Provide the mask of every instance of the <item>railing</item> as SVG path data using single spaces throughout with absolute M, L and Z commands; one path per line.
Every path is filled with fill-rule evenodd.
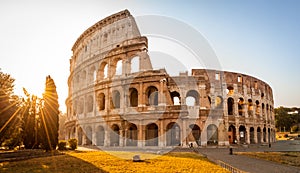
M 247 172 L 240 170 L 239 169 L 232 166 L 222 161 L 218 160 L 218 165 L 227 170 L 231 172 L 232 173 L 247 173 Z

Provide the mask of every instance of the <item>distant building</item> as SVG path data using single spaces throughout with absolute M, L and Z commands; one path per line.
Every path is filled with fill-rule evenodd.
M 148 47 L 147 38 L 140 35 L 137 24 L 129 11 L 125 10 L 110 16 L 100 21 L 89 28 L 79 37 L 72 48 L 73 54 L 70 60 L 70 75 L 68 80 L 69 94 L 66 101 L 67 109 L 67 118 L 65 123 L 66 131 L 66 139 L 77 138 L 80 145 L 115 146 L 125 147 L 134 146 L 140 147 L 151 146 L 161 147 L 176 146 L 188 146 L 192 143 L 194 147 L 212 145 L 228 145 L 232 143 L 266 143 L 275 141 L 275 130 L 273 100 L 273 95 L 271 87 L 263 81 L 248 75 L 230 72 L 205 69 L 193 69 L 190 76 L 186 73 L 181 73 L 177 76 L 171 76 L 163 69 L 153 69 L 150 58 L 147 53 Z

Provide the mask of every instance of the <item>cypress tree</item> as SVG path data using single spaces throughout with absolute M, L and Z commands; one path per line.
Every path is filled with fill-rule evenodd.
M 41 112 L 41 118 L 40 116 L 41 122 L 41 139 L 42 147 L 47 151 L 55 149 L 58 143 L 58 139 L 59 113 L 58 94 L 57 96 L 56 86 L 53 79 L 49 76 L 46 77 L 45 91 L 43 94 L 43 106 Z

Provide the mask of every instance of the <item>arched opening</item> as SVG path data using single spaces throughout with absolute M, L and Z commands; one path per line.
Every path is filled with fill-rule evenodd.
M 217 96 L 215 99 L 215 107 L 218 108 L 222 108 L 223 106 L 223 98 L 221 96 Z
M 92 112 L 93 110 L 93 97 L 92 96 L 89 96 L 88 95 L 86 104 L 87 112 Z
M 201 144 L 201 131 L 199 126 L 195 124 L 191 124 L 189 127 L 191 130 L 191 135 L 189 135 L 189 141 L 196 142 L 199 147 Z
M 266 132 L 267 134 L 266 127 L 264 127 L 263 130 L 263 142 L 266 142 L 267 137 Z
M 98 96 L 99 104 L 99 110 L 104 110 L 105 108 L 105 97 L 104 93 L 100 93 Z
M 249 116 L 253 116 L 253 104 L 252 99 L 248 99 L 248 114 Z
M 92 145 L 92 128 L 91 127 L 87 127 L 86 130 L 86 145 Z
M 154 123 L 150 124 L 149 123 L 146 127 L 146 139 L 145 137 L 146 142 L 146 146 L 158 146 L 158 126 Z
M 234 104 L 234 99 L 230 97 L 230 99 L 229 97 L 227 101 L 228 115 L 233 115 L 234 106 L 233 108 Z
M 167 125 L 167 137 L 166 135 L 167 142 L 167 146 L 177 146 L 181 144 L 180 132 L 180 128 L 177 123 L 172 122 Z
M 228 136 L 230 145 L 231 144 L 236 144 L 237 143 L 236 134 L 236 129 L 234 125 L 230 125 L 228 131 Z
M 138 93 L 137 89 L 133 88 L 130 88 L 129 90 L 130 94 L 129 98 L 130 102 L 130 107 L 137 107 L 138 105 Z
M 191 106 L 198 106 L 199 104 L 199 93 L 195 90 L 191 90 L 187 92 L 186 97 L 186 105 Z
M 261 128 L 259 126 L 257 129 L 257 142 L 260 143 L 261 143 Z
M 176 91 L 174 91 L 170 93 L 173 103 L 173 105 L 180 105 L 181 104 L 180 101 L 180 94 Z
M 84 100 L 82 97 L 79 101 L 78 106 L 78 113 L 80 114 L 84 113 Z
M 120 92 L 116 90 L 115 89 L 112 93 L 112 101 L 111 108 L 120 108 Z
M 139 58 L 137 55 L 135 58 L 134 56 L 131 60 L 131 73 L 139 72 Z
M 138 137 L 137 139 L 138 134 L 137 127 L 135 124 L 130 124 L 128 129 L 127 130 L 127 135 L 126 146 L 137 146 L 137 141 Z
M 256 115 L 258 116 L 260 113 L 260 108 L 259 110 L 260 106 L 258 105 L 260 105 L 258 100 L 257 99 L 255 103 L 256 105 Z
M 118 125 L 114 124 L 111 128 L 110 137 L 110 146 L 119 146 L 119 141 L 120 129 Z
M 218 129 L 216 125 L 212 124 L 210 124 L 207 128 L 207 144 L 210 145 L 217 145 L 218 143 Z
M 234 93 L 234 88 L 232 86 L 228 86 L 227 89 L 227 94 L 229 95 L 233 95 Z
M 243 98 L 239 98 L 238 103 L 238 112 L 240 116 L 243 116 L 244 115 L 243 111 L 244 99 Z
M 99 146 L 104 146 L 105 135 L 105 131 L 103 126 L 99 126 L 97 127 L 96 136 L 96 145 Z
M 122 75 L 122 60 L 118 60 L 116 64 L 116 70 L 115 75 Z
M 148 87 L 146 91 L 147 97 L 147 101 L 148 101 L 147 105 L 153 106 L 157 106 L 158 104 L 158 89 L 156 87 L 152 86 L 151 86 L 149 87 Z
M 247 134 L 245 126 L 241 125 L 239 128 L 240 138 L 240 143 L 245 144 L 246 142 L 246 132 Z
M 102 62 L 99 68 L 99 73 L 100 79 L 104 79 L 108 77 L 108 64 L 106 62 Z
M 78 131 L 78 145 L 82 145 L 82 140 L 83 142 L 82 138 L 83 140 L 83 133 L 82 128 L 79 128 Z
M 251 127 L 250 130 L 250 144 L 254 144 L 255 142 L 254 134 L 255 132 L 253 127 Z

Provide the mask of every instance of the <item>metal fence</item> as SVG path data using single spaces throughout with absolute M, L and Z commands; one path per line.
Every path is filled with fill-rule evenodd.
M 247 173 L 247 172 L 240 170 L 222 161 L 218 160 L 218 164 L 223 168 L 231 172 L 232 173 Z

